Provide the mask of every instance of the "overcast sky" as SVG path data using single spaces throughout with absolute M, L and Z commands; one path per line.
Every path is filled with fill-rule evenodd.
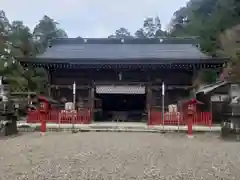
M 23 20 L 25 24 L 32 28 L 33 28 L 40 19 L 46 14 L 60 23 L 60 27 L 64 29 L 67 32 L 69 37 L 75 37 L 79 36 L 86 37 L 106 37 L 114 32 L 120 27 L 125 27 L 133 34 L 138 28 L 142 27 L 143 21 L 146 17 L 152 17 L 159 16 L 163 27 L 167 26 L 174 12 L 181 7 L 185 5 L 188 0 L 0 0 L 0 6 L 6 13 L 9 20 Z

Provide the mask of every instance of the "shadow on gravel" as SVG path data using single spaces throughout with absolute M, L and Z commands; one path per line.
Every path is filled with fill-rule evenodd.
M 27 133 L 21 133 L 19 132 L 18 134 L 6 136 L 2 135 L 0 135 L 0 142 L 2 140 L 6 140 L 15 138 L 20 137 L 25 135 Z
M 28 125 L 20 125 L 22 126 L 18 126 L 18 128 L 32 128 Z

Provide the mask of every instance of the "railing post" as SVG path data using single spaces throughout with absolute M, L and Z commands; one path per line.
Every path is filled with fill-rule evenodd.
M 213 116 L 213 105 L 211 100 L 210 102 L 210 111 L 209 116 L 210 114 L 209 120 L 209 124 L 210 132 L 212 132 L 212 128 Z
M 150 125 L 151 125 L 151 111 L 149 107 L 148 110 L 148 117 L 147 124 Z
M 162 83 L 162 121 L 163 129 L 164 131 L 164 127 L 165 121 L 164 123 L 165 119 L 165 85 L 163 81 Z
M 45 135 L 46 131 L 46 120 L 47 116 L 46 118 L 47 114 L 43 112 L 40 112 L 40 120 L 41 124 L 40 129 L 41 135 Z
M 212 132 L 212 113 L 210 113 L 209 116 L 209 122 L 208 120 L 210 132 Z
M 60 131 L 60 127 L 61 119 L 61 110 L 59 111 L 57 111 L 58 123 L 58 128 L 59 130 L 57 131 Z
M 72 133 L 75 133 L 75 122 L 74 118 L 75 114 L 73 113 L 76 113 L 72 111 L 74 110 L 75 112 L 76 108 L 76 84 L 74 80 L 73 87 L 73 108 L 71 108 L 71 112 L 72 124 Z
M 193 121 L 194 115 L 188 115 L 188 119 L 187 130 L 187 135 L 189 138 L 193 137 L 192 126 L 193 128 Z
M 90 122 L 90 118 L 92 113 L 93 113 L 93 109 L 88 109 L 88 113 L 87 122 L 83 124 L 89 124 L 93 122 Z
M 178 125 L 178 133 L 179 131 L 180 121 L 182 114 L 180 111 L 180 115 L 177 111 L 177 119 L 178 123 L 177 121 Z

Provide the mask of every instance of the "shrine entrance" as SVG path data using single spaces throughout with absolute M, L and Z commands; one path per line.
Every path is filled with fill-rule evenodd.
M 145 114 L 146 106 L 146 98 L 145 87 L 137 86 L 102 86 L 96 88 L 96 96 L 95 96 L 98 100 L 99 104 L 98 102 L 95 107 L 98 107 L 98 112 L 95 117 L 95 121 L 102 122 L 106 121 L 129 122 L 140 122 L 148 120 Z

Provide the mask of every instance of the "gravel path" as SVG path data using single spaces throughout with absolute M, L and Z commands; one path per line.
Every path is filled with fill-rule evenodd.
M 41 137 L 38 133 L 27 133 L 17 137 L 5 139 L 0 139 L 0 180 L 13 180 L 18 179 L 41 180 L 51 179 L 62 180 L 85 180 L 119 179 L 129 180 L 133 179 L 146 180 L 176 179 L 183 180 L 199 179 L 210 180 L 222 179 L 227 180 L 240 179 L 240 144 L 235 142 L 226 142 L 222 141 L 215 136 L 206 135 L 198 135 L 193 139 L 188 139 L 185 135 L 175 134 L 133 133 L 109 133 L 87 132 L 74 134 L 68 133 L 48 133 L 45 137 Z

